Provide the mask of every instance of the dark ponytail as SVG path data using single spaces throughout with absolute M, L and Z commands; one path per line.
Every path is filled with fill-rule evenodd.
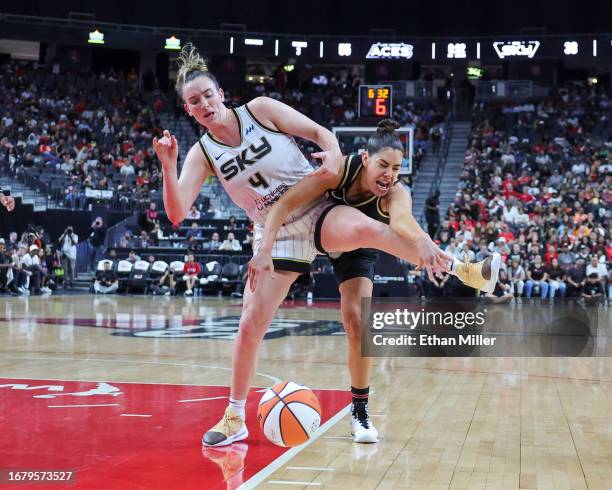
M 377 131 L 369 139 L 367 145 L 368 154 L 372 155 L 386 148 L 395 149 L 401 151 L 403 155 L 405 149 L 396 131 L 400 126 L 397 121 L 390 119 L 383 119 L 378 124 Z

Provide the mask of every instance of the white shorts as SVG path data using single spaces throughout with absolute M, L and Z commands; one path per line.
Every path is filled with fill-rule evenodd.
M 320 253 L 315 245 L 315 226 L 321 215 L 326 209 L 334 204 L 326 198 L 321 198 L 306 209 L 303 215 L 294 221 L 283 225 L 278 232 L 276 240 L 273 245 L 272 254 L 275 269 L 303 273 L 309 273 L 310 265 Z M 253 252 L 257 253 L 262 242 L 264 226 L 255 223 L 254 232 Z

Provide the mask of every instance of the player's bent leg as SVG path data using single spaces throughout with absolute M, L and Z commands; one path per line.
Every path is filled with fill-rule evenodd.
M 348 361 L 353 399 L 351 410 L 351 433 L 355 442 L 362 443 L 373 443 L 378 442 L 378 432 L 372 423 L 368 413 L 369 382 L 372 360 L 371 358 L 361 356 L 361 302 L 363 297 L 371 297 L 373 285 L 371 279 L 364 277 L 355 277 L 342 282 L 339 287 L 341 295 L 341 307 L 342 319 L 348 342 Z
M 252 291 L 247 283 L 243 299 L 243 307 L 237 336 L 234 343 L 232 359 L 232 384 L 230 394 L 230 404 L 227 408 L 222 418 L 217 424 L 204 434 L 202 443 L 207 446 L 224 446 L 245 439 L 248 435 L 244 414 L 244 405 L 252 379 L 256 370 L 257 356 L 261 342 L 280 304 L 286 296 L 292 284 L 299 274 L 295 272 L 281 271 L 276 271 L 274 278 L 263 274 L 259 281 L 257 291 Z

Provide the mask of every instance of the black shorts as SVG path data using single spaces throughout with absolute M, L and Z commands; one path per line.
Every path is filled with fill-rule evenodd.
M 374 267 L 379 255 L 377 250 L 366 248 L 361 248 L 349 252 L 345 252 L 336 258 L 330 258 L 338 285 L 347 280 L 358 277 L 362 277 L 367 278 L 373 281 L 374 275 Z M 315 226 L 315 234 L 314 239 L 316 248 L 322 253 L 329 255 L 322 246 L 321 241 L 321 231 L 323 223 L 327 215 L 336 205 L 332 204 L 322 212 Z
M 338 285 L 347 280 L 358 277 L 369 278 L 373 283 L 374 275 L 374 266 L 378 259 L 378 251 L 373 249 L 363 248 L 352 251 L 343 253 L 336 259 L 329 257 L 333 266 L 336 279 Z

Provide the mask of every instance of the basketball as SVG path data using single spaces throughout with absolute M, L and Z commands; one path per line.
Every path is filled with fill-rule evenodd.
M 320 405 L 317 397 L 308 387 L 292 382 L 281 382 L 268 389 L 263 396 L 259 404 L 257 417 L 261 428 L 268 440 L 280 446 L 287 447 L 297 446 L 307 442 L 320 425 L 321 417 Z

